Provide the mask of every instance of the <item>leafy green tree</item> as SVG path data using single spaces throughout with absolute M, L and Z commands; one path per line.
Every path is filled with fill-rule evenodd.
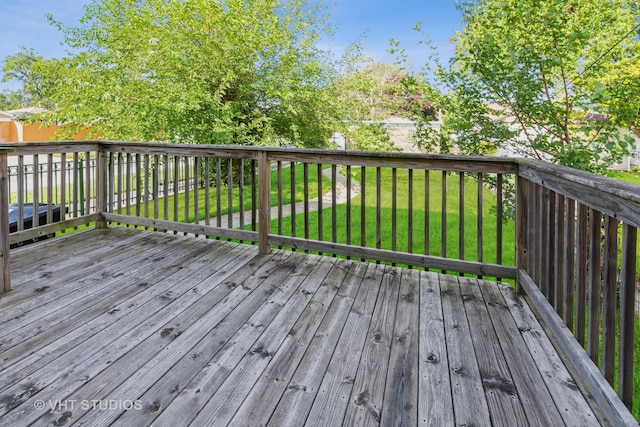
M 6 90 L 0 93 L 0 111 L 3 111 L 17 109 L 24 106 L 22 101 L 23 99 L 21 91 L 11 90 Z
M 344 120 L 340 127 L 341 132 L 345 134 L 353 148 L 357 150 L 376 151 L 397 151 L 398 149 L 391 141 L 386 129 L 379 124 L 366 122 L 383 120 L 393 116 L 416 120 L 430 121 L 435 119 L 436 112 L 430 100 L 431 89 L 420 75 L 409 73 L 405 67 L 397 64 L 370 63 L 359 70 L 352 70 L 339 76 L 334 86 Z
M 232 144 L 277 144 L 282 142 L 315 147 L 325 145 L 337 119 L 330 83 L 335 77 L 340 64 L 318 47 L 319 38 L 332 29 L 326 24 L 327 12 L 323 3 L 300 0 L 96 0 L 85 8 L 85 14 L 77 27 L 66 27 L 50 18 L 64 35 L 69 57 L 41 64 L 47 75 L 55 77 L 57 83 L 47 96 L 55 102 L 49 117 L 81 126 L 90 125 L 93 132 L 105 138 L 134 140 L 162 140 L 186 142 Z
M 4 107 L 1 109 L 14 109 L 22 107 L 37 106 L 44 106 L 48 91 L 55 83 L 52 79 L 47 77 L 41 69 L 43 58 L 36 54 L 35 50 L 23 48 L 22 50 L 14 55 L 7 56 L 2 62 L 2 82 L 14 82 L 20 85 L 20 90 L 8 90 L 3 92 L 0 99 L 0 104 Z
M 398 116 L 410 119 L 419 119 L 432 120 L 437 115 L 429 97 L 432 90 L 420 75 L 411 73 L 402 65 L 382 63 L 372 63 L 367 65 L 363 69 L 353 71 L 340 76 L 336 84 L 342 105 L 346 107 L 345 115 L 349 116 L 352 120 L 374 120 L 385 119 L 391 116 Z
M 558 163 L 586 170 L 601 171 L 627 153 L 631 141 L 626 130 L 638 128 L 640 100 L 640 47 L 637 36 L 638 25 L 637 2 L 629 0 L 609 0 L 604 6 L 601 1 L 587 0 L 474 0 L 461 3 L 464 28 L 455 36 L 456 50 L 448 66 L 435 69 L 444 95 L 437 101 L 443 112 L 443 133 L 425 132 L 422 142 L 427 149 L 446 150 L 454 143 L 462 153 L 481 154 L 504 147 L 523 155 L 551 160 Z

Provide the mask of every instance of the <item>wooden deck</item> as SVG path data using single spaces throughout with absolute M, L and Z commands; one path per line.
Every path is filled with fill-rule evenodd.
M 525 302 L 507 286 L 474 279 L 285 251 L 260 256 L 255 246 L 119 228 L 81 233 L 12 251 L 13 292 L 0 298 L 0 425 L 197 425 L 372 425 L 395 426 L 428 425 L 600 425 L 595 412 L 580 391 Z

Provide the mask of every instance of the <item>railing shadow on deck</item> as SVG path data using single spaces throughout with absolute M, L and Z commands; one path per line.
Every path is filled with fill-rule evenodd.
M 640 386 L 634 383 L 634 365 L 639 366 L 640 309 L 636 301 L 638 229 L 640 225 L 640 187 L 539 161 L 490 157 L 473 157 L 224 146 L 100 141 L 17 144 L 0 148 L 0 292 L 10 291 L 10 247 L 87 226 L 104 227 L 115 224 L 258 244 L 263 253 L 273 246 L 458 274 L 513 281 L 540 316 L 607 418 L 616 424 L 636 423 L 630 413 Z M 25 205 L 37 209 L 40 202 L 47 206 L 42 215 L 34 215 L 32 224 L 25 221 Z M 15 222 L 10 224 L 8 205 L 15 206 Z M 350 193 L 355 183 L 360 186 L 357 197 Z M 341 174 L 346 185 L 342 191 L 337 183 Z M 53 217 L 57 208 L 61 218 Z

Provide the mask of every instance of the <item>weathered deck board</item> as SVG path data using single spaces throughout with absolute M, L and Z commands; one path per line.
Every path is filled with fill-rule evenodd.
M 525 302 L 508 287 L 474 279 L 276 250 L 269 255 L 259 255 L 255 246 L 128 229 L 114 228 L 86 232 L 18 250 L 13 258 L 14 291 L 0 299 L 0 425 L 188 425 L 451 425 L 455 424 L 494 425 L 534 424 L 599 425 L 596 417 Z M 140 409 L 125 410 L 121 403 L 139 402 Z M 91 408 L 99 403 L 112 405 L 112 409 Z
M 438 275 L 434 273 L 426 273 L 421 276 L 420 293 L 420 337 L 419 364 L 418 368 L 420 373 L 418 395 L 419 393 L 418 424 L 425 426 L 435 426 L 454 425 L 454 418 L 449 371 L 442 305 L 440 293 L 440 283 Z
M 447 352 L 453 400 L 454 417 L 457 425 L 491 425 L 490 415 L 476 358 L 473 348 L 473 343 L 458 281 L 458 277 L 443 275 L 440 281 L 445 333 L 447 345 Z

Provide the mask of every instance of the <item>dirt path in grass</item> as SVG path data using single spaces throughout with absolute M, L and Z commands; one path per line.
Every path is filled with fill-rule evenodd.
M 338 173 L 336 176 L 336 205 L 347 202 L 347 180 L 345 176 Z M 323 194 L 322 199 L 322 205 L 323 209 L 332 205 L 333 192 L 331 190 Z M 233 228 L 238 228 L 241 224 L 241 213 L 237 212 L 232 215 L 231 223 Z M 308 201 L 308 206 L 309 212 L 317 211 L 319 206 L 319 199 L 315 198 Z M 360 185 L 352 180 L 351 191 L 351 199 L 360 194 Z M 291 204 L 284 204 L 282 207 L 282 218 L 291 216 L 292 210 Z M 251 224 L 252 210 L 242 212 L 243 224 Z M 305 206 L 305 202 L 297 202 L 295 205 L 295 213 L 299 214 L 304 212 Z M 228 216 L 224 215 L 222 219 L 221 227 L 226 228 L 230 227 Z M 271 208 L 271 219 L 277 218 L 279 213 L 277 205 Z M 330 180 L 332 179 L 331 173 L 331 169 L 323 169 L 323 175 Z M 216 219 L 216 217 L 210 219 L 212 225 Z

